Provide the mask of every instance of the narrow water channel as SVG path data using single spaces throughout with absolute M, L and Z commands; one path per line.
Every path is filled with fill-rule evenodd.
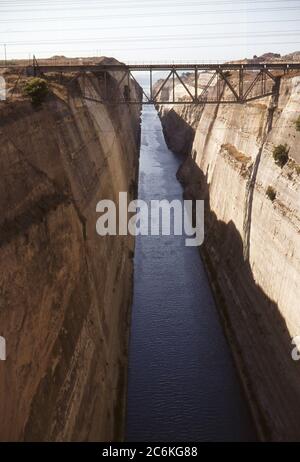
M 134 265 L 134 293 L 129 354 L 129 366 L 126 441 L 247 441 L 256 439 L 255 432 L 222 329 L 206 274 L 197 247 L 185 247 L 185 236 L 137 236 Z M 147 201 L 153 199 L 182 199 L 182 189 L 175 176 L 182 159 L 170 151 L 165 144 L 160 121 L 154 108 L 150 107 L 143 109 L 139 183 L 139 198 Z

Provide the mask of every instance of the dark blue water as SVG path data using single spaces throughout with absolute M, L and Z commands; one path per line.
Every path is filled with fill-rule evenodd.
M 228 346 L 224 337 L 207 277 L 197 247 L 185 247 L 185 236 L 138 236 L 136 240 L 134 285 L 129 362 L 127 417 L 127 441 L 247 441 L 256 439 L 254 428 L 243 396 Z M 182 159 L 169 151 L 165 143 L 159 118 L 154 108 L 145 107 L 142 118 L 142 140 L 140 157 L 139 198 L 144 200 L 159 199 L 182 199 L 182 189 L 175 176 Z

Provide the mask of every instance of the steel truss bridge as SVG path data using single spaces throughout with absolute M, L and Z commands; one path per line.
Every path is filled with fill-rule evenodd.
M 227 103 L 225 104 L 243 103 L 273 95 L 278 95 L 280 77 L 291 71 L 300 71 L 300 63 L 256 63 L 239 64 L 235 63 L 217 64 L 140 64 L 136 65 L 116 64 L 81 65 L 40 65 L 35 61 L 32 66 L 27 67 L 27 73 L 35 75 L 45 75 L 51 73 L 61 74 L 68 73 L 78 73 L 78 76 L 84 76 L 89 73 L 93 73 L 103 80 L 103 93 L 96 98 L 91 95 L 85 95 L 85 98 L 105 104 L 216 104 Z M 139 72 L 149 77 L 149 91 L 143 89 L 140 98 L 133 97 L 132 83 L 137 81 Z M 107 83 L 111 77 L 115 78 L 118 91 L 111 92 Z

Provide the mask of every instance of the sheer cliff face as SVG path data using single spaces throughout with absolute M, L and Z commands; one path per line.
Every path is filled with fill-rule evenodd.
M 202 251 L 221 310 L 241 373 L 262 438 L 279 440 L 300 439 L 300 375 L 299 364 L 291 359 L 291 338 L 300 334 L 300 315 L 299 311 L 300 289 L 300 166 L 300 132 L 296 130 L 295 121 L 299 116 L 300 90 L 300 76 L 281 78 L 279 99 L 264 99 L 244 105 L 224 105 L 193 108 L 172 106 L 159 108 L 167 139 L 172 140 L 173 130 L 181 130 L 186 144 L 192 146 L 178 174 L 185 187 L 185 197 L 206 199 L 205 240 Z M 290 161 L 282 168 L 276 165 L 273 158 L 274 146 L 286 143 L 289 148 Z M 273 202 L 266 193 L 270 185 L 277 194 Z M 178 150 L 184 152 L 183 144 L 178 144 Z
M 83 93 L 96 97 L 103 90 L 100 78 L 90 75 L 84 82 L 82 78 L 62 85 L 52 82 L 53 93 L 39 109 L 34 110 L 29 101 L 19 98 L 0 107 L 0 169 L 1 173 L 0 192 L 0 333 L 7 341 L 7 361 L 0 361 L 0 440 L 109 440 L 121 438 L 126 384 L 126 369 L 128 318 L 131 300 L 133 241 L 131 237 L 101 237 L 96 234 L 96 203 L 102 199 L 112 199 L 118 202 L 118 191 L 129 191 L 129 197 L 134 197 L 139 145 L 139 108 L 125 106 L 109 107 L 84 99 Z M 118 91 L 115 79 L 111 77 L 108 83 L 112 91 Z M 132 92 L 138 92 L 140 88 L 132 87 Z

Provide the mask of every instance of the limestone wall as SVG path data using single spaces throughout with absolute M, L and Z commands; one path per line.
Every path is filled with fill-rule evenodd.
M 133 238 L 129 237 L 101 237 L 96 234 L 96 203 L 102 199 L 118 199 L 118 191 L 128 191 L 131 198 L 135 196 L 138 163 L 140 108 L 133 106 L 107 106 L 85 99 L 84 95 L 99 97 L 104 84 L 100 76 L 90 75 L 76 79 L 71 75 L 63 83 L 54 77 L 50 78 L 51 93 L 40 108 L 33 108 L 30 101 L 21 96 L 0 105 L 0 177 L 0 333 L 7 341 L 7 361 L 0 361 L 0 440 L 30 441 L 109 440 L 122 438 L 126 384 L 128 317 L 131 303 Z M 119 91 L 115 75 L 108 78 L 108 86 L 113 93 Z M 132 85 L 132 92 L 140 92 L 139 87 Z
M 185 160 L 177 175 L 185 186 L 185 197 L 206 198 L 205 240 L 201 253 L 206 263 L 224 322 L 262 438 L 274 440 L 300 439 L 300 374 L 299 363 L 291 360 L 291 338 L 300 334 L 300 164 L 300 132 L 296 130 L 295 120 L 300 116 L 300 76 L 281 77 L 279 98 L 267 98 L 242 105 L 172 106 L 159 107 L 167 140 L 173 140 L 170 147 L 186 154 Z M 282 168 L 275 164 L 273 157 L 273 148 L 280 144 L 288 144 L 290 161 Z M 178 133 L 179 127 L 182 131 L 186 146 L 191 145 L 190 149 L 185 150 L 181 143 L 174 143 L 173 132 Z M 270 185 L 277 194 L 273 202 L 266 193 Z

